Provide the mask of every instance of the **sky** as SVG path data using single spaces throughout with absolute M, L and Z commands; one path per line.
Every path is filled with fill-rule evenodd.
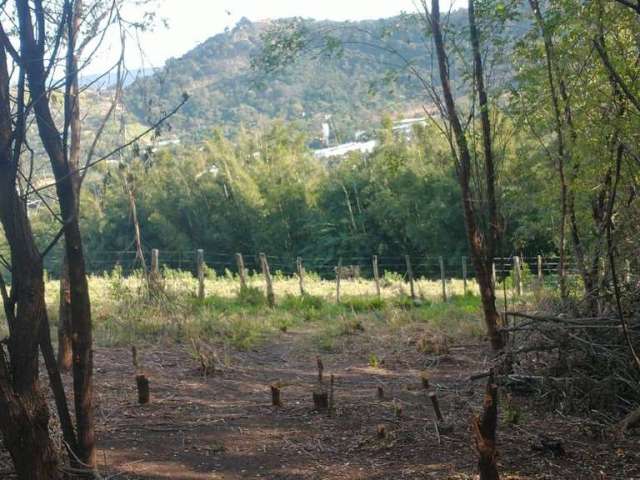
M 168 58 L 180 56 L 215 34 L 221 33 L 228 27 L 233 27 L 243 16 L 253 20 L 298 16 L 317 19 L 348 20 L 375 19 L 396 15 L 404 11 L 410 12 L 415 11 L 415 0 L 158 0 L 157 17 L 167 19 L 168 28 L 157 26 L 154 31 L 143 34 L 140 41 L 145 58 L 140 58 L 139 49 L 130 48 L 127 62 L 129 68 L 146 68 L 161 67 Z M 133 6 L 132 14 L 138 13 Z M 95 65 L 98 70 L 103 65 Z

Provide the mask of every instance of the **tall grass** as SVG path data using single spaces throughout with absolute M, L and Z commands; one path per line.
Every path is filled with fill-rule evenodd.
M 384 278 L 380 298 L 376 297 L 374 282 L 362 279 L 341 281 L 341 303 L 335 302 L 335 282 L 307 274 L 304 295 L 300 295 L 298 278 L 274 277 L 276 307 L 269 308 L 265 298 L 263 277 L 250 274 L 247 288 L 241 292 L 238 279 L 232 274 L 207 278 L 205 282 L 206 297 L 202 300 L 196 298 L 197 280 L 188 272 L 169 270 L 163 271 L 164 291 L 161 295 L 147 296 L 142 274 L 124 276 L 117 269 L 108 274 L 91 276 L 89 280 L 94 323 L 94 336 L 98 346 L 111 346 L 163 342 L 191 343 L 194 339 L 216 342 L 238 349 L 252 349 L 269 337 L 305 325 L 313 326 L 316 345 L 326 350 L 336 349 L 336 339 L 360 332 L 368 323 L 396 327 L 412 323 L 426 324 L 449 335 L 481 335 L 481 324 L 478 317 L 479 301 L 474 293 L 462 294 L 463 286 L 461 279 L 448 281 L 449 302 L 442 302 L 440 282 L 420 279 L 416 283 L 416 290 L 420 298 L 415 302 L 407 296 L 409 288 L 401 278 Z M 50 279 L 46 286 L 48 307 L 55 335 L 57 322 L 58 282 Z M 477 292 L 477 287 L 469 282 L 469 292 Z

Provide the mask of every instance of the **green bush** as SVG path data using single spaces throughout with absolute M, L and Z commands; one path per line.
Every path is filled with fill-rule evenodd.
M 356 313 L 366 312 L 378 310 L 381 310 L 385 308 L 385 301 L 377 297 L 349 297 L 342 300 L 342 305 Z
M 237 296 L 237 301 L 242 304 L 246 305 L 257 306 L 261 306 L 266 305 L 266 298 L 264 294 L 261 289 L 257 287 L 248 286 L 241 289 L 240 290 Z

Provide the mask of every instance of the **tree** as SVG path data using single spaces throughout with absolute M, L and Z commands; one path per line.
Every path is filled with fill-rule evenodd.
M 2 1 L 3 12 L 0 21 L 0 217 L 12 258 L 3 262 L 11 276 L 10 286 L 2 280 L 0 284 L 9 331 L 7 350 L 0 353 L 0 429 L 20 479 L 57 479 L 62 475 L 56 450 L 49 434 L 47 405 L 38 384 L 38 353 L 43 354 L 71 463 L 77 468 L 91 472 L 95 466 L 95 448 L 93 406 L 93 367 L 91 311 L 79 217 L 79 187 L 87 169 L 107 157 L 93 158 L 96 144 L 107 120 L 107 115 L 97 133 L 84 166 L 79 167 L 79 99 L 78 76 L 81 67 L 78 53 L 97 37 L 91 51 L 97 50 L 104 35 L 119 14 L 120 1 L 95 0 L 88 10 L 89 14 L 80 21 L 83 3 L 79 0 L 62 0 L 45 3 L 40 0 L 16 0 L 12 5 Z M 75 430 L 70 416 L 62 383 L 50 339 L 50 329 L 44 300 L 43 259 L 61 238 L 64 238 L 69 282 L 71 345 L 73 356 L 73 392 L 75 408 Z M 27 212 L 27 200 L 35 194 L 60 224 L 60 230 L 43 250 L 38 248 Z M 50 184 L 36 188 L 32 182 L 34 156 L 27 155 L 36 141 L 41 145 L 54 178 Z M 55 188 L 57 205 L 51 206 L 41 191 Z M 54 106 L 59 90 L 64 92 L 63 110 L 60 116 Z M 77 42 L 81 24 L 86 28 L 87 40 Z M 14 86 L 10 72 L 15 72 L 17 80 Z M 64 59 L 59 79 L 60 57 Z M 27 127 L 34 121 L 36 131 Z M 81 64 L 86 67 L 92 55 Z
M 450 63 L 444 38 L 438 0 L 432 0 L 430 9 L 424 1 L 422 3 L 424 14 L 432 33 L 439 73 L 442 98 L 434 92 L 437 104 L 440 108 L 445 125 L 444 132 L 448 139 L 461 190 L 462 206 L 469 248 L 480 290 L 487 332 L 494 350 L 500 350 L 503 346 L 503 338 L 499 331 L 500 318 L 496 308 L 495 289 L 492 279 L 492 264 L 500 238 L 500 224 L 496 194 L 496 167 L 493 151 L 492 130 L 490 120 L 490 107 L 484 81 L 485 74 L 482 61 L 480 33 L 477 26 L 474 0 L 470 0 L 468 7 L 469 29 L 469 39 L 471 43 L 474 85 L 471 94 L 479 100 L 484 168 L 484 185 L 474 196 L 473 186 L 481 183 L 478 169 L 474 169 L 471 146 L 472 142 L 463 124 L 451 85 Z M 477 202 L 476 198 L 483 191 L 485 196 L 484 202 Z M 477 204 L 485 206 L 479 210 Z
M 603 310 L 610 271 L 604 264 L 607 226 L 611 220 L 617 191 L 616 165 L 630 154 L 628 135 L 630 125 L 629 104 L 614 76 L 589 54 L 595 51 L 609 58 L 606 42 L 618 42 L 621 59 L 625 53 L 624 41 L 634 28 L 628 17 L 614 3 L 593 2 L 583 9 L 574 2 L 549 2 L 544 9 L 537 0 L 529 0 L 535 26 L 527 39 L 518 48 L 520 67 L 517 79 L 519 87 L 514 96 L 524 122 L 547 157 L 557 170 L 560 204 L 559 236 L 561 295 L 566 301 L 569 291 L 564 277 L 572 258 L 581 276 L 585 309 L 594 316 Z M 593 36 L 597 32 L 591 43 L 583 46 L 576 39 Z M 574 88 L 580 84 L 586 95 Z M 565 252 L 570 246 L 572 257 Z M 616 27 L 605 27 L 605 21 Z

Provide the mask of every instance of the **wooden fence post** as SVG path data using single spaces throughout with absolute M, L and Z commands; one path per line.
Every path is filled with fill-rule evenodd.
M 151 273 L 154 275 L 159 275 L 159 250 L 157 249 L 152 249 L 151 254 Z
M 518 296 L 522 296 L 522 288 L 521 267 L 520 256 L 514 256 L 513 260 L 514 280 L 516 292 Z
M 462 269 L 463 281 L 464 295 L 466 296 L 468 292 L 468 279 L 467 264 L 467 260 L 466 256 L 462 256 Z
M 631 263 L 629 259 L 625 259 L 625 274 L 624 276 L 626 285 L 627 284 L 631 284 L 632 275 L 631 270 Z
M 159 249 L 152 249 L 151 254 L 151 266 L 149 278 L 149 289 L 151 294 L 157 294 L 163 291 L 163 284 L 160 272 L 159 263 Z
M 541 287 L 543 284 L 543 259 L 541 255 L 537 255 L 537 274 L 538 280 Z
M 262 272 L 265 278 L 267 295 L 267 299 L 269 306 L 273 308 L 275 305 L 275 298 L 273 289 L 272 280 L 267 259 L 265 253 L 260 253 L 259 255 Z
M 497 280 L 496 265 L 494 260 L 492 263 L 492 281 L 494 289 L 496 288 L 497 284 Z
M 342 265 L 342 258 L 340 258 L 338 262 L 338 265 L 336 271 L 336 299 L 337 303 L 340 303 L 340 285 L 341 281 Z
M 204 279 L 205 275 L 204 270 L 204 250 L 199 248 L 196 252 L 196 263 L 198 283 L 198 299 L 203 300 L 205 296 L 205 290 Z
M 375 255 L 374 254 L 372 262 L 373 266 L 373 272 L 376 289 L 376 292 L 379 299 L 381 298 L 380 280 L 379 278 L 378 257 L 379 256 Z
M 415 293 L 414 278 L 411 262 L 410 257 L 409 255 L 405 255 L 406 270 L 410 285 L 410 292 L 412 300 L 416 299 Z
M 297 257 L 296 264 L 297 273 L 299 278 L 299 283 L 300 295 L 303 296 L 305 295 L 304 284 L 304 269 L 303 262 L 301 257 Z
M 447 295 L 446 280 L 445 273 L 444 260 L 442 256 L 440 256 L 439 259 L 440 270 L 442 287 L 442 297 L 444 302 L 448 301 L 447 300 Z
M 240 283 L 240 288 L 241 292 L 245 290 L 247 286 L 243 256 L 241 253 L 236 253 L 235 258 L 236 258 L 236 262 Z

